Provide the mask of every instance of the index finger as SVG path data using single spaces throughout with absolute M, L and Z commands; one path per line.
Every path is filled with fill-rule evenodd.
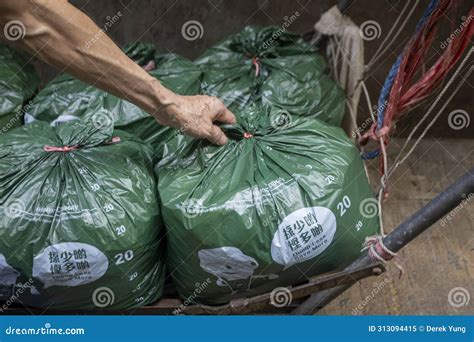
M 234 114 L 222 103 L 222 101 L 216 98 L 212 109 L 214 110 L 213 121 L 217 121 L 221 123 L 233 124 L 236 123 L 236 118 Z
M 229 110 L 225 107 L 224 108 L 221 112 L 220 111 L 216 117 L 216 121 L 218 121 L 222 123 L 232 124 L 236 123 L 236 118 L 234 114 Z
M 211 143 L 218 145 L 224 145 L 228 142 L 228 138 L 227 137 L 224 133 L 218 126 L 214 125 L 213 125 L 211 133 L 208 139 Z

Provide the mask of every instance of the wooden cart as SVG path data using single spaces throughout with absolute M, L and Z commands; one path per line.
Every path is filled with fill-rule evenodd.
M 109 310 L 105 309 L 85 310 L 64 310 L 25 308 L 13 307 L 8 310 L 8 314 L 79 314 L 166 315 L 199 315 L 288 314 L 298 315 L 313 314 L 360 280 L 369 277 L 382 275 L 386 270 L 384 263 L 378 262 L 366 252 L 342 271 L 316 276 L 303 283 L 287 288 L 292 303 L 282 306 L 272 303 L 272 294 L 268 293 L 248 298 L 242 297 L 222 306 L 185 305 L 170 286 L 165 293 L 164 298 L 152 305 L 131 310 Z M 396 253 L 461 203 L 464 199 L 470 197 L 474 192 L 474 167 L 463 176 L 383 238 L 383 244 L 391 251 Z M 347 0 L 339 0 L 338 6 L 343 13 L 353 1 Z M 325 43 L 324 36 L 316 43 L 320 45 Z

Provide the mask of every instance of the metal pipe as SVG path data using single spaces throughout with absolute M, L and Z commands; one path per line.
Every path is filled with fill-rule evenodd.
M 469 200 L 474 193 L 474 168 L 472 168 L 454 183 L 400 225 L 383 239 L 384 245 L 393 252 L 397 252 L 440 219 L 464 201 Z M 312 314 L 318 311 L 336 297 L 352 286 L 354 283 L 343 285 L 316 293 L 311 296 L 299 307 L 292 312 L 293 315 L 297 315 Z M 366 252 L 344 270 L 349 271 L 356 268 L 367 265 L 373 262 Z

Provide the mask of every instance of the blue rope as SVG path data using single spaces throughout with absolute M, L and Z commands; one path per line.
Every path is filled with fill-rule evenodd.
M 403 56 L 401 53 L 397 58 L 396 62 L 392 66 L 385 80 L 382 88 L 380 94 L 378 101 L 377 114 L 377 131 L 383 127 L 385 110 L 388 102 L 387 99 L 391 90 L 395 78 L 398 73 L 399 69 Z
M 371 151 L 362 153 L 361 156 L 363 160 L 368 160 L 373 159 L 379 156 L 380 154 L 380 149 L 378 149 Z
M 403 51 L 397 58 L 395 62 L 392 66 L 385 80 L 378 99 L 377 114 L 377 130 L 379 130 L 383 127 L 385 116 L 386 105 L 388 102 L 388 97 L 390 93 L 395 78 L 399 71 L 400 66 L 403 56 Z M 417 34 L 421 28 L 422 28 L 438 5 L 439 0 L 432 0 L 421 17 L 416 26 L 415 34 Z M 363 153 L 361 157 L 365 160 L 374 158 L 380 155 L 380 150 L 378 149 L 373 151 Z
M 438 4 L 439 0 L 432 0 L 428 6 L 417 24 L 416 29 L 416 33 L 420 32 L 419 31 L 422 27 L 427 21 L 433 12 L 436 8 Z

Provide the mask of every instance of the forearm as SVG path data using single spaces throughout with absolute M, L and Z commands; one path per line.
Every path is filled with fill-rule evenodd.
M 163 87 L 159 82 L 126 56 L 104 32 L 87 16 L 66 1 L 50 0 L 35 1 L 21 0 L 16 0 L 12 2 L 6 1 L 0 4 L 1 20 L 1 27 L 11 20 L 19 20 L 25 25 L 26 31 L 25 37 L 15 42 L 20 46 L 47 63 L 82 80 L 119 97 L 124 98 L 142 108 L 150 114 L 157 116 L 161 108 L 174 102 L 175 94 Z
M 24 38 L 15 41 L 18 45 L 59 70 L 73 75 L 85 82 L 132 102 L 154 116 L 163 125 L 182 129 L 187 134 L 200 138 L 205 138 L 212 142 L 220 145 L 225 144 L 228 140 L 224 133 L 214 122 L 235 123 L 235 116 L 216 98 L 205 96 L 178 96 L 164 87 L 139 66 L 131 60 L 94 24 L 92 20 L 65 0 L 13 0 L 9 1 L 0 1 L 0 28 L 12 21 L 21 21 L 26 30 Z

